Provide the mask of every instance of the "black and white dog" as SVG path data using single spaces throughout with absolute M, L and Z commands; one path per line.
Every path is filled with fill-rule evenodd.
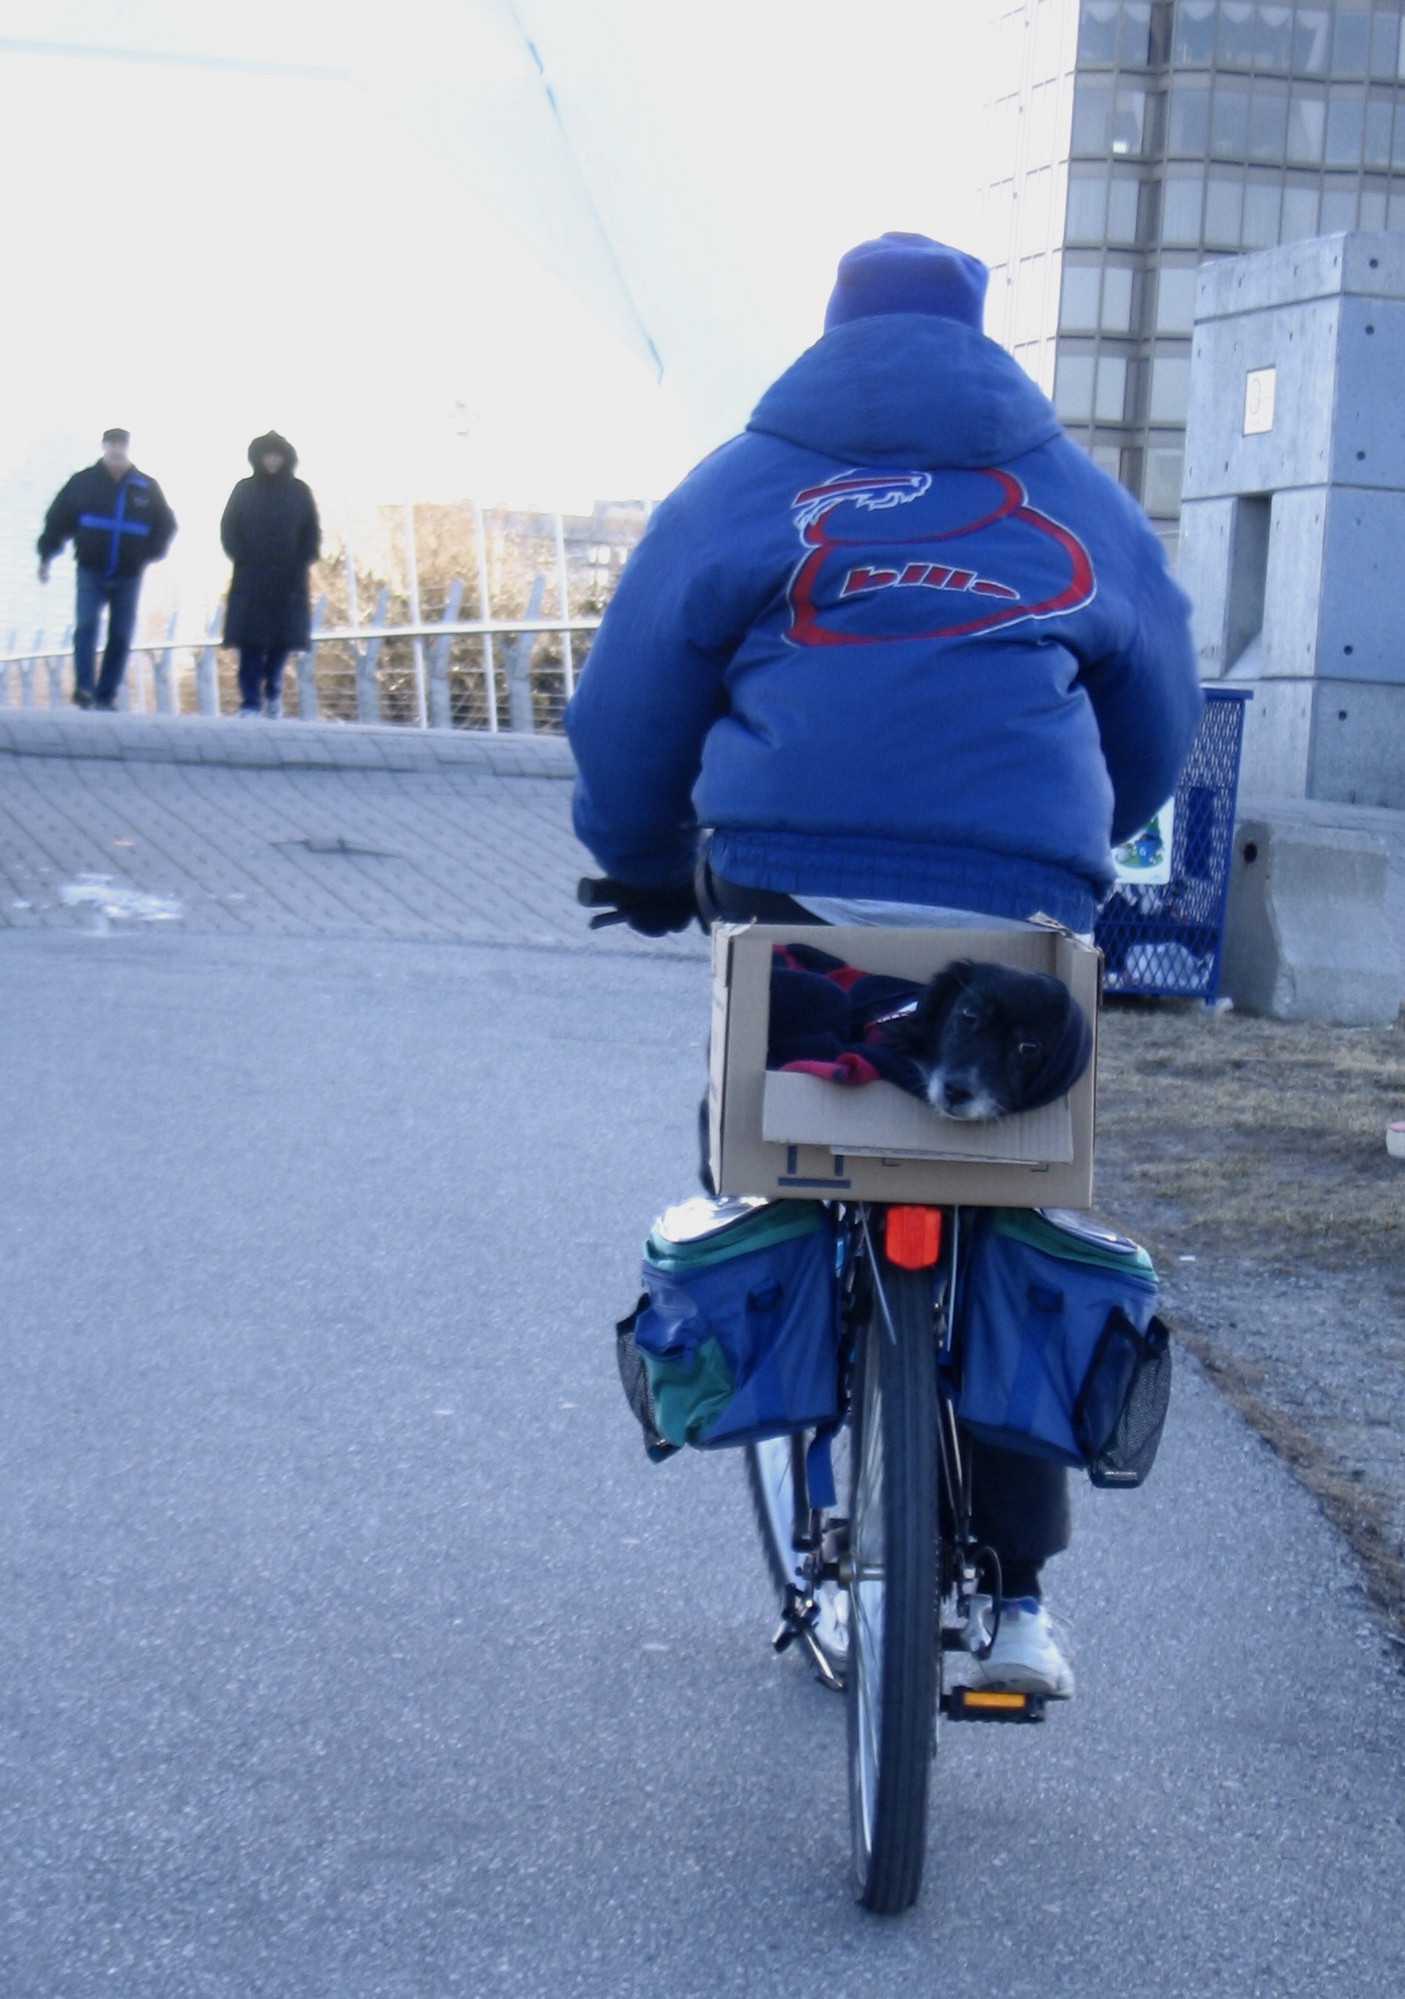
M 930 981 L 913 1010 L 882 1024 L 882 1042 L 909 1060 L 925 1079 L 927 1100 L 940 1113 L 953 1119 L 988 1120 L 1044 1106 L 1066 1093 L 1086 1070 L 1093 1048 L 1092 1030 L 1084 1013 L 1063 983 L 1048 974 L 1024 972 L 1000 964 L 962 960 L 947 966 Z

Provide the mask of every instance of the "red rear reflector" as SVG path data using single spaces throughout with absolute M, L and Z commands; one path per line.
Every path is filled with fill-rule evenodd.
M 886 1224 L 886 1253 L 890 1262 L 903 1269 L 914 1270 L 929 1268 L 938 1262 L 941 1245 L 941 1210 L 937 1208 L 895 1206 L 888 1209 Z

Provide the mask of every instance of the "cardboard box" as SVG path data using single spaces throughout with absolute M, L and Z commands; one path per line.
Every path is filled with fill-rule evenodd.
M 712 1173 L 721 1194 L 878 1200 L 934 1204 L 1087 1208 L 1092 1205 L 1097 1011 L 1101 954 L 1054 930 L 922 930 L 881 927 L 808 927 L 754 923 L 718 926 L 713 932 L 713 1005 L 709 1089 L 709 1132 Z M 925 982 L 957 957 L 1052 973 L 1067 985 L 1095 1027 L 1094 1059 L 1069 1095 L 1040 1110 L 986 1123 L 947 1119 L 887 1081 L 847 1088 L 803 1073 L 765 1070 L 772 946 L 797 942 L 818 946 L 863 969 Z

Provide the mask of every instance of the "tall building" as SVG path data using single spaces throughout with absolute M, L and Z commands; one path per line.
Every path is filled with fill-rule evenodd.
M 1173 554 L 1176 541 L 1197 265 L 1210 258 L 1347 229 L 1405 228 L 1405 49 L 1399 0 L 1080 0 L 988 0 L 993 46 L 982 252 L 993 271 L 986 327 L 1051 395 L 1068 431 L 1141 501 Z

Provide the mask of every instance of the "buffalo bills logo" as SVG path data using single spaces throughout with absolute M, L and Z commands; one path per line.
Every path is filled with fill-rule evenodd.
M 789 582 L 790 639 L 799 645 L 822 646 L 945 639 L 977 635 L 1021 622 L 1075 611 L 1091 601 L 1097 584 L 1088 552 L 1074 533 L 1029 503 L 1023 484 L 1006 470 L 848 472 L 798 493 L 791 507 L 805 553 Z

